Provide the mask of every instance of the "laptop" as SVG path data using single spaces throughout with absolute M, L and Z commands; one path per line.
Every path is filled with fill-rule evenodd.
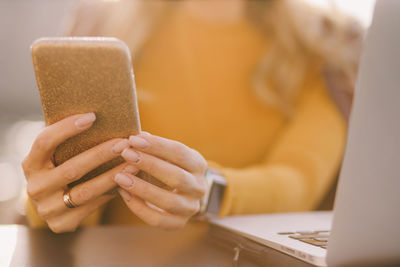
M 241 216 L 235 216 L 212 220 L 213 224 L 245 237 L 249 239 L 307 262 L 319 266 L 394 264 L 400 264 L 400 0 L 377 0 L 373 21 L 367 34 L 363 51 L 348 134 L 347 143 L 333 212 L 318 212 Z

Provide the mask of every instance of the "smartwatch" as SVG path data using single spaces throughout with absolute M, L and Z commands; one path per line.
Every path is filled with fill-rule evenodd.
M 227 183 L 225 179 L 222 174 L 218 171 L 209 167 L 206 172 L 206 179 L 208 187 L 208 191 L 206 193 L 200 201 L 200 210 L 196 217 L 203 220 L 217 217 L 220 211 L 224 194 L 226 189 Z

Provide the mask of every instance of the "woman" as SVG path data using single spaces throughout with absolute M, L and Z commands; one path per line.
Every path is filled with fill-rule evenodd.
M 315 209 L 334 182 L 340 163 L 345 140 L 345 122 L 324 83 L 323 72 L 332 79 L 332 73 L 337 73 L 347 81 L 354 81 L 358 55 L 359 34 L 352 21 L 335 13 L 316 9 L 300 1 L 281 0 L 255 1 L 234 0 L 230 1 L 129 1 L 111 2 L 85 1 L 78 4 L 70 28 L 69 36 L 114 36 L 126 42 L 132 51 L 143 129 L 149 132 L 123 140 L 111 140 L 85 152 L 57 167 L 51 161 L 52 152 L 62 141 L 90 128 L 96 118 L 93 113 L 72 116 L 46 128 L 37 138 L 23 164 L 30 200 L 27 207 L 28 216 L 33 226 L 47 225 L 55 232 L 73 231 L 80 225 L 97 223 L 101 213 L 104 223 L 135 223 L 138 217 L 149 224 L 165 228 L 180 228 L 200 209 L 200 200 L 208 189 L 205 177 L 206 169 L 211 168 L 217 169 L 228 183 L 219 216 L 239 214 L 302 211 Z M 95 167 L 119 155 L 123 156 L 127 163 L 70 190 L 70 196 L 76 208 L 68 209 L 62 200 L 65 184 L 76 180 Z M 135 177 L 140 169 L 174 189 L 169 191 Z M 117 185 L 122 199 L 105 193 Z

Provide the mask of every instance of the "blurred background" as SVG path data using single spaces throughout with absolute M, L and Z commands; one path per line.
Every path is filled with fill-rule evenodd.
M 73 4 L 73 0 L 0 0 L 0 125 L 0 223 L 23 223 L 23 204 L 24 178 L 20 163 L 28 151 L 33 140 L 43 127 L 41 105 L 33 70 L 29 46 L 37 38 L 47 36 L 61 36 L 67 19 L 69 10 Z M 306 0 L 311 3 L 318 6 L 327 7 L 333 3 L 341 10 L 354 16 L 367 28 L 370 24 L 375 0 Z M 119 0 L 102 0 L 112 2 Z
M 22 201 L 18 201 L 24 184 L 24 179 L 20 163 L 27 152 L 33 139 L 43 126 L 40 100 L 35 80 L 29 48 L 31 43 L 37 38 L 44 36 L 58 36 L 62 34 L 63 23 L 72 1 L 66 0 L 23 0 L 19 1 L 7 0 L 0 0 L 0 41 L 1 45 L 0 54 L 0 223 L 11 223 L 19 220 L 19 214 L 23 212 Z

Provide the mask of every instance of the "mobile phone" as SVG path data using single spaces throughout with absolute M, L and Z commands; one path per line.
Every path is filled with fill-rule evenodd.
M 62 38 L 42 38 L 35 41 L 31 47 L 32 58 L 46 125 L 50 125 L 71 115 L 92 112 L 96 113 L 96 120 L 91 128 L 67 140 L 58 146 L 54 155 L 54 164 L 57 166 L 88 149 L 113 138 L 123 138 L 140 133 L 140 123 L 133 72 L 129 50 L 123 42 L 115 38 L 91 37 L 64 37 Z M 102 165 L 90 172 L 78 181 L 69 185 L 71 186 L 96 176 L 122 163 L 123 159 L 119 157 Z

